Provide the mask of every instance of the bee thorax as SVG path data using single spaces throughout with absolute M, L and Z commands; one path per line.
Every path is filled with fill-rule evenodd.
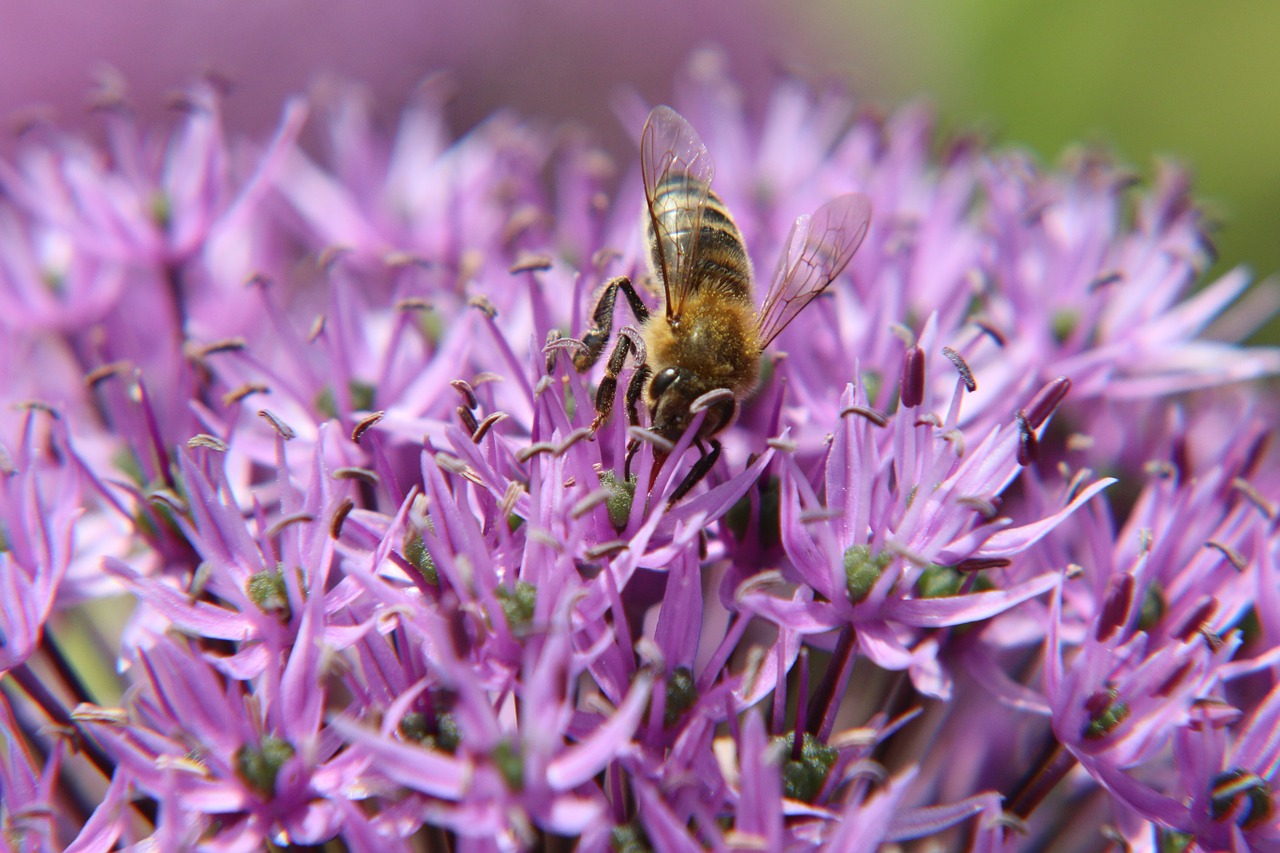
M 695 379 L 701 393 L 718 388 L 728 388 L 737 395 L 747 394 L 754 386 L 758 375 L 759 355 L 752 309 L 733 300 L 702 298 L 690 298 L 677 324 L 668 323 L 662 314 L 654 314 L 643 329 L 648 363 L 655 374 L 668 366 L 678 367 Z
M 684 311 L 676 322 L 668 321 L 664 314 L 654 313 L 643 327 L 647 353 L 646 361 L 651 377 L 645 390 L 645 401 L 652 416 L 652 429 L 672 441 L 678 440 L 693 419 L 692 405 L 705 394 L 718 389 L 730 390 L 732 397 L 710 405 L 699 431 L 699 438 L 708 438 L 729 425 L 736 415 L 738 401 L 755 387 L 758 373 L 759 353 L 751 308 L 736 300 L 702 294 L 686 301 Z

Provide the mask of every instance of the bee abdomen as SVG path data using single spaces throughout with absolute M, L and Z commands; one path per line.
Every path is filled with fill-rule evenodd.
M 719 228 L 707 224 L 705 215 L 701 230 L 698 249 L 691 274 L 694 282 L 693 289 L 704 287 L 714 287 L 732 295 L 750 298 L 751 292 L 752 268 L 740 235 L 735 228 Z
M 704 287 L 713 287 L 730 295 L 751 299 L 752 268 L 740 231 L 719 196 L 711 188 L 706 188 L 707 196 L 701 210 L 701 221 L 696 251 L 688 274 L 687 291 L 692 292 Z M 699 196 L 704 187 L 697 181 L 670 179 L 656 189 L 652 209 L 674 250 L 667 254 L 671 257 L 688 257 L 695 213 L 698 209 Z M 651 222 L 648 227 L 655 269 L 662 263 Z

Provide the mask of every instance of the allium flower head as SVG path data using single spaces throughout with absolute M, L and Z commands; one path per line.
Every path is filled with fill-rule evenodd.
M 1211 253 L 1182 171 L 1163 167 L 1149 189 L 1096 151 L 1051 170 L 965 137 L 939 146 L 927 108 L 875 116 L 842 92 L 784 79 L 761 106 L 738 91 L 715 53 L 695 57 L 673 101 L 715 158 L 714 189 L 734 215 L 757 270 L 774 266 L 794 219 L 845 193 L 865 193 L 874 214 L 857 256 L 764 354 L 760 386 L 722 433 L 723 455 L 682 495 L 704 410 L 674 443 L 628 420 L 624 392 L 638 359 L 621 360 L 613 417 L 596 424 L 602 369 L 574 369 L 602 282 L 628 275 L 651 311 L 660 301 L 638 217 L 644 197 L 636 162 L 612 162 L 581 128 L 562 132 L 504 111 L 457 137 L 446 122 L 444 81 L 426 81 L 387 136 L 353 87 L 289 104 L 266 142 L 225 140 L 213 91 L 197 86 L 166 134 L 107 111 L 109 154 L 78 138 L 42 131 L 0 173 L 0 291 L 4 357 L 41 360 L 0 392 L 20 413 L 0 414 L 0 573 L 6 703 L 0 707 L 0 824 L 19 847 L 106 849 L 118 844 L 241 850 L 341 842 L 351 849 L 539 849 L 567 837 L 585 850 L 862 849 L 915 842 L 954 849 L 1280 849 L 1275 809 L 1280 461 L 1268 444 L 1276 406 L 1252 381 L 1280 372 L 1280 353 L 1208 337 L 1210 328 L 1245 330 L 1228 312 L 1248 279 L 1237 270 L 1193 293 Z M 119 643 L 101 643 L 109 692 L 80 683 L 63 655 L 57 613 L 109 595 L 133 602 Z M 637 134 L 650 105 L 621 97 L 621 122 Z M 620 305 L 611 339 L 640 340 Z M 96 802 L 53 795 L 59 788 L 103 791 Z M 326 145 L 298 143 L 306 119 Z

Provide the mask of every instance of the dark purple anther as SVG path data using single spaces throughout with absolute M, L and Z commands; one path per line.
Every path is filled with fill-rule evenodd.
M 1037 394 L 1025 409 L 1027 421 L 1032 429 L 1037 429 L 1042 425 L 1058 406 L 1069 391 L 1071 386 L 1071 380 L 1064 376 L 1059 376 L 1045 385 Z
M 1009 567 L 1012 563 L 1012 559 L 997 557 L 976 557 L 963 559 L 953 566 L 956 571 L 963 574 L 992 569 Z
M 1019 465 L 1025 467 L 1038 459 L 1039 454 L 1038 439 L 1025 412 L 1019 411 L 1016 416 L 1019 429 L 1019 443 L 1016 458 Z
M 1134 577 L 1129 574 L 1124 574 L 1113 580 L 1096 627 L 1096 635 L 1099 642 L 1107 642 L 1126 622 L 1132 607 L 1135 588 Z
M 1209 622 L 1216 613 L 1218 605 L 1216 598 L 1211 597 L 1195 609 L 1184 621 L 1179 630 L 1172 634 L 1184 642 L 1188 642 L 1199 633 L 1208 629 Z
M 925 358 L 922 350 L 917 346 L 913 346 L 906 351 L 904 359 L 901 383 L 901 402 L 904 407 L 912 408 L 917 407 L 922 403 L 924 391 Z

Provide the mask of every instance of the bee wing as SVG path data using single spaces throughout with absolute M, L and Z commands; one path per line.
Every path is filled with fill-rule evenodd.
M 678 316 L 684 299 L 692 284 L 691 272 L 701 231 L 701 223 L 714 170 L 711 158 L 698 134 L 687 121 L 670 107 L 658 106 L 649 114 L 641 138 L 641 162 L 647 209 L 655 239 L 652 250 L 655 269 L 660 273 L 664 284 L 668 319 Z
M 853 193 L 840 196 L 821 206 L 811 215 L 798 217 L 789 235 L 778 263 L 773 282 L 757 317 L 758 340 L 762 351 L 789 324 L 808 303 L 820 294 L 851 260 L 868 230 L 871 214 L 871 202 L 865 194 Z

